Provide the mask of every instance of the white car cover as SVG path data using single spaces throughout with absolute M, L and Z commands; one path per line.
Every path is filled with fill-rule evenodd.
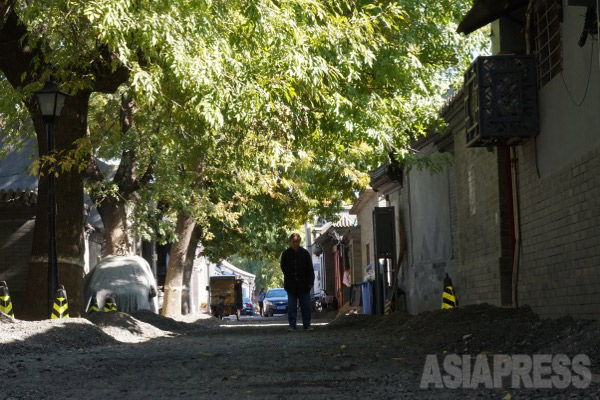
M 156 282 L 149 265 L 145 259 L 139 256 L 108 256 L 99 262 L 88 277 L 85 293 L 86 303 L 89 308 L 92 296 L 96 296 L 99 310 L 103 309 L 107 297 L 111 296 L 115 299 L 118 311 L 125 312 L 130 312 L 141 309 L 145 309 L 157 313 L 158 311 Z

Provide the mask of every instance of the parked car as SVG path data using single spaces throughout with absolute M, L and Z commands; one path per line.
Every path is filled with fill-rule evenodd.
M 241 311 L 242 316 L 243 315 L 250 315 L 250 316 L 254 315 L 254 304 L 253 304 L 251 299 L 247 297 L 243 297 L 243 307 Z
M 271 317 L 275 314 L 287 314 L 288 310 L 288 299 L 287 292 L 282 288 L 273 288 L 268 291 L 266 297 L 264 301 L 264 315 L 267 317 Z

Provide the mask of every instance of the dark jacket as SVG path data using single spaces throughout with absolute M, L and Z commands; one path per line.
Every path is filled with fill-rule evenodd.
M 305 249 L 301 247 L 295 252 L 291 247 L 282 252 L 280 265 L 284 276 L 284 289 L 289 292 L 299 294 L 307 292 L 313 287 L 315 276 L 312 262 L 312 258 L 309 252 Z

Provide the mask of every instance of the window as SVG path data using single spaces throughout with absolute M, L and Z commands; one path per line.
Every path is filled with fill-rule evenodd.
M 276 289 L 270 289 L 267 293 L 267 298 L 283 297 L 287 297 L 287 292 L 283 289 L 278 288 Z
M 562 45 L 561 34 L 562 12 L 562 2 L 559 0 L 536 0 L 533 11 L 534 27 L 533 33 L 534 37 L 534 44 L 537 56 L 537 61 L 538 83 L 540 88 L 546 84 L 554 77 L 562 71 Z
M 366 255 L 367 267 L 370 263 L 370 246 L 368 242 L 366 245 Z

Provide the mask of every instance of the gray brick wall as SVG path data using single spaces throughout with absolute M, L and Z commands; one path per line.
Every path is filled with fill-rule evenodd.
M 24 294 L 32 244 L 33 235 L 34 219 L 10 219 L 8 220 L 0 220 L 0 281 L 6 281 L 10 291 L 12 301 L 15 308 L 19 309 L 24 299 Z
M 505 200 L 501 191 L 506 179 L 503 173 L 502 155 L 496 147 L 490 151 L 484 148 L 466 148 L 462 97 L 460 96 L 442 113 L 454 137 L 454 172 L 452 179 L 455 185 L 455 191 L 451 193 L 450 203 L 456 206 L 451 208 L 453 224 L 454 248 L 458 257 L 455 276 L 452 276 L 459 301 L 461 305 L 486 302 L 498 306 L 502 305 L 501 286 L 501 269 L 506 268 L 505 223 L 502 218 Z
M 531 140 L 517 147 L 521 241 L 518 288 L 518 305 L 528 305 L 542 317 L 558 317 L 570 315 L 576 318 L 600 318 L 600 149 L 594 148 L 568 162 L 561 161 L 562 166 L 541 177 L 537 173 L 535 141 Z M 450 192 L 450 199 L 453 225 L 454 249 L 458 255 L 456 287 L 459 300 L 462 305 L 485 302 L 497 305 L 509 304 L 511 299 L 512 269 L 509 238 L 508 184 L 506 149 L 495 146 L 490 153 L 487 149 L 466 148 L 461 100 L 455 102 L 443 112 L 454 135 L 454 169 L 455 193 Z
M 596 149 L 573 161 L 565 167 L 547 176 L 538 178 L 535 162 L 536 150 L 533 141 L 519 147 L 519 178 L 522 248 L 518 290 L 519 304 L 529 304 L 534 311 L 545 317 L 557 317 L 568 315 L 578 318 L 600 318 L 600 150 Z

